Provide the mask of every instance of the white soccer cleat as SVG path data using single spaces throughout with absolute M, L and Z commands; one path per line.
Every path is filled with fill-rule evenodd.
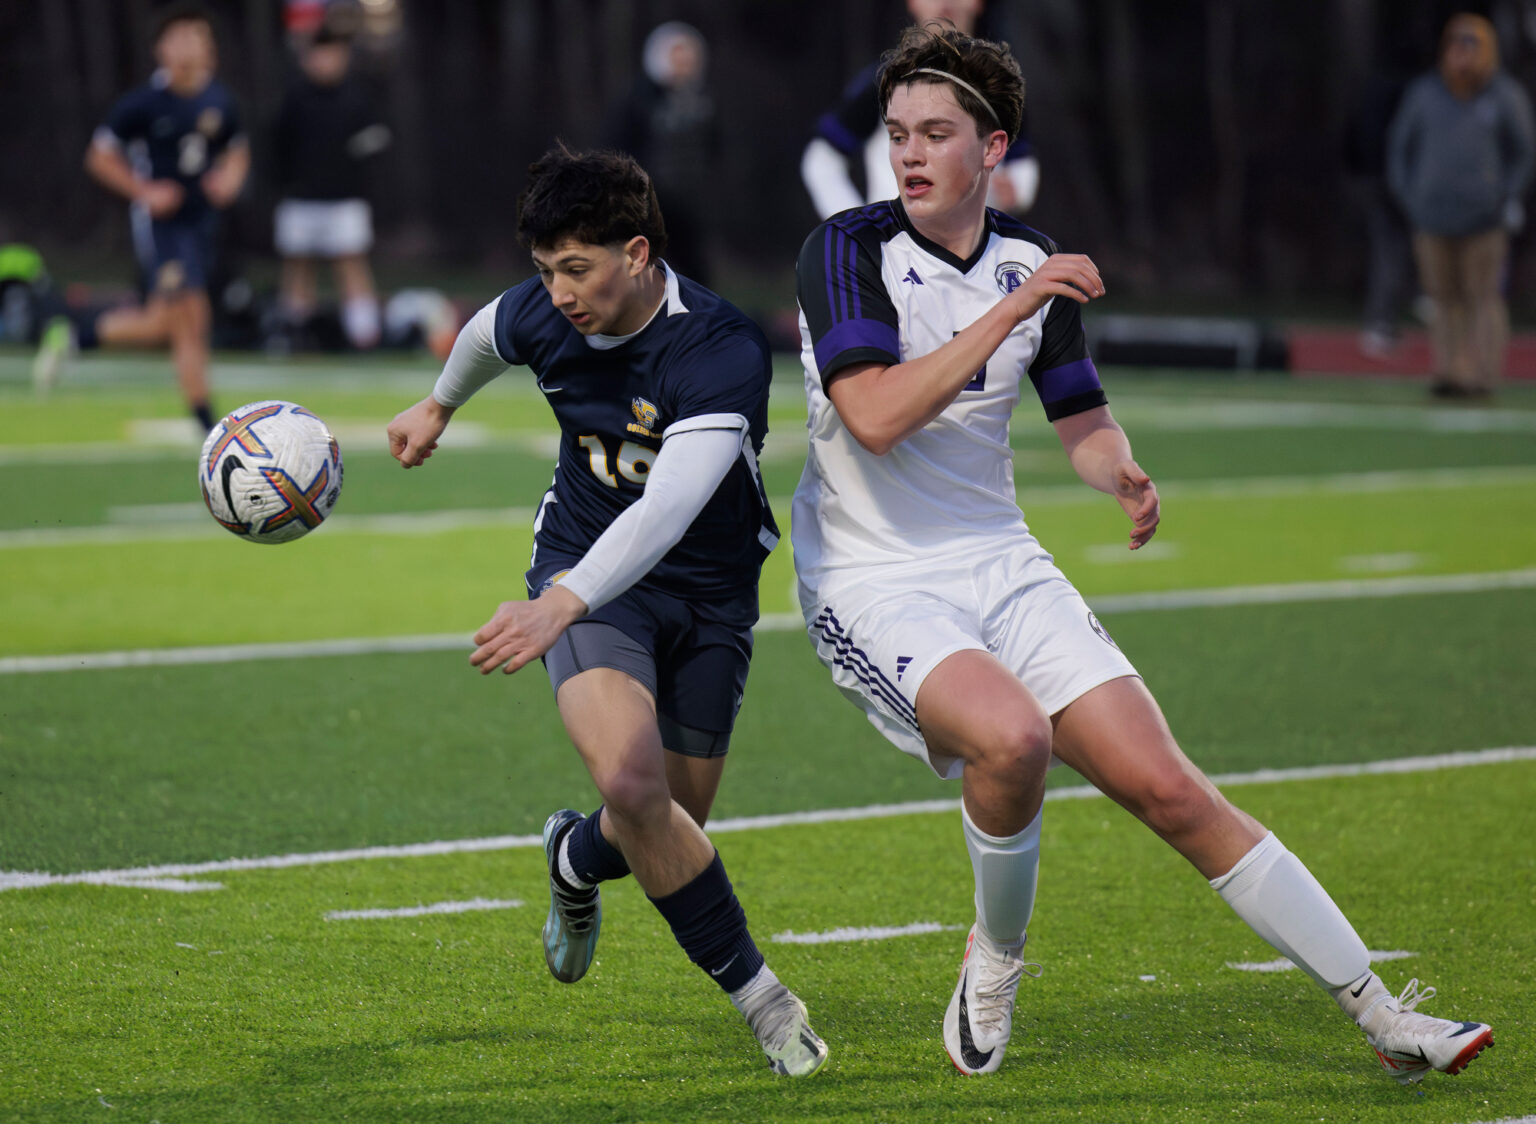
M 995 1072 L 1001 1064 L 1011 1033 L 1013 1008 L 1020 979 L 1027 969 L 1033 979 L 1042 973 L 1042 966 L 1022 961 L 1023 942 L 1016 948 L 996 945 L 974 926 L 970 931 L 958 981 L 943 1021 L 943 1040 L 954 1066 L 963 1074 L 970 1075 Z
M 580 813 L 568 809 L 551 814 L 543 829 L 543 840 L 549 872 L 551 905 L 542 933 L 542 938 L 547 966 L 556 979 L 570 984 L 582 978 L 592 963 L 600 930 L 602 917 L 600 893 L 596 887 L 584 892 L 566 890 L 557 877 L 559 843 L 566 833 L 583 818 Z
M 1417 1082 L 1433 1069 L 1453 1075 L 1460 1072 L 1486 1047 L 1493 1045 L 1492 1028 L 1486 1024 L 1442 1019 L 1415 1012 L 1416 1003 L 1435 996 L 1434 986 L 1419 991 L 1417 979 L 1412 979 L 1395 1001 L 1388 1001 L 1387 1013 L 1377 1034 L 1367 1033 L 1367 1038 L 1388 1075 L 1403 1084 Z
M 39 347 L 34 359 L 31 373 L 35 391 L 40 396 L 48 394 L 57 383 L 64 368 L 77 352 L 77 345 L 74 327 L 66 317 L 58 316 L 50 320 L 42 334 Z
M 822 1039 L 810 1028 L 805 1004 L 770 973 L 763 985 L 755 988 L 750 985 L 731 997 L 744 1017 L 767 1057 L 770 1068 L 775 1074 L 794 1077 L 811 1076 L 821 1068 L 828 1055 L 828 1049 Z

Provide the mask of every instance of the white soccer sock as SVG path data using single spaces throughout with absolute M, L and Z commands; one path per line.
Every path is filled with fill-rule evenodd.
M 593 885 L 581 878 L 575 871 L 568 854 L 568 850 L 573 828 L 565 832 L 560 841 L 557 851 L 557 868 L 561 877 L 575 890 L 580 891 L 591 889 Z
M 1209 883 L 1257 934 L 1296 964 L 1321 985 L 1331 991 L 1360 980 L 1369 970 L 1369 951 L 1345 917 L 1307 868 L 1270 832 L 1227 872 Z
M 975 882 L 975 902 L 978 924 L 982 933 L 995 944 L 1016 945 L 1024 940 L 1036 898 L 1040 837 L 1043 809 L 1024 830 L 1013 836 L 1004 838 L 994 837 L 980 830 L 971 819 L 962 802 L 962 821 L 966 845 L 971 857 Z
M 342 308 L 342 319 L 345 332 L 353 346 L 362 349 L 372 348 L 378 343 L 381 332 L 380 310 L 376 300 L 368 297 L 354 297 L 345 301 Z

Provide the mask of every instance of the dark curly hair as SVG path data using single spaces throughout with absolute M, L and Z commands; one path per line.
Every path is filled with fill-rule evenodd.
M 652 261 L 664 255 L 667 243 L 666 228 L 651 178 L 630 155 L 615 151 L 572 151 L 561 142 L 529 166 L 529 184 L 518 199 L 517 238 L 528 249 L 549 248 L 566 238 L 593 245 L 613 245 L 641 235 L 649 241 Z
M 1006 132 L 1010 145 L 1020 134 L 1024 102 L 1024 79 L 1008 45 L 966 35 L 946 21 L 933 21 L 906 29 L 896 47 L 881 55 L 879 75 L 879 102 L 883 118 L 895 87 L 915 82 L 944 83 L 951 89 L 961 108 L 975 120 L 979 137 L 984 137 L 998 127 Z M 935 70 L 950 74 L 978 90 L 985 97 L 985 104 L 963 86 L 922 70 Z

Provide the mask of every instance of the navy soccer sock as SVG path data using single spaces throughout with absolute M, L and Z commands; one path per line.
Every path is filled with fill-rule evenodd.
M 737 991 L 751 981 L 764 964 L 764 959 L 747 930 L 745 914 L 735 895 L 717 852 L 710 865 L 693 880 L 671 895 L 650 899 L 671 927 L 675 937 L 691 961 L 707 972 L 728 994 Z
M 593 884 L 625 877 L 630 873 L 630 868 L 622 853 L 603 836 L 600 827 L 600 820 L 603 809 L 601 807 L 576 824 L 569 832 L 565 842 L 566 856 L 574 873 L 585 882 Z

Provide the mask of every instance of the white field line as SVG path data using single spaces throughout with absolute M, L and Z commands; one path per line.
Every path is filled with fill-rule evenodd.
M 1297 965 L 1288 958 L 1282 958 L 1261 962 L 1225 962 L 1228 969 L 1261 973 L 1270 973 L 1297 970 Z M 1402 950 L 1368 950 L 1370 963 L 1376 963 L 1411 958 L 1419 954 L 1410 951 Z
M 162 522 L 139 524 L 118 524 L 0 531 L 0 550 L 83 545 L 108 545 L 144 542 L 223 539 L 230 535 L 209 518 L 192 519 L 184 512 L 179 512 Z M 536 509 L 526 507 L 511 507 L 365 515 L 335 515 L 328 519 L 319 534 L 427 535 L 485 526 L 531 527 Z M 193 513 L 202 512 L 202 504 L 187 505 Z
M 425 905 L 388 909 L 383 908 L 330 911 L 323 915 L 326 921 L 351 920 L 371 920 L 401 918 L 480 911 L 502 910 L 520 908 L 524 903 L 517 899 L 487 899 L 478 897 L 470 900 L 441 902 Z
M 1225 480 L 1160 482 L 1159 491 L 1165 499 L 1209 499 L 1366 494 L 1536 484 L 1536 466 L 1513 466 L 1476 469 L 1433 469 L 1336 474 L 1323 476 L 1286 476 Z M 0 530 L 0 550 L 81 545 L 108 545 L 138 542 L 217 539 L 227 534 L 203 514 L 203 506 L 194 499 L 184 504 L 112 509 L 105 525 Z M 429 534 L 487 525 L 532 525 L 534 508 L 509 507 L 332 516 L 326 523 L 326 534 Z M 1027 483 L 1019 489 L 1024 509 L 1102 504 L 1102 495 L 1080 485 L 1059 485 L 1031 488 Z M 791 506 L 787 497 L 774 497 L 773 503 L 781 512 Z M 0 450 L 0 468 L 17 452 Z
M 380 859 L 412 858 L 542 847 L 542 835 L 528 834 L 237 859 L 58 874 L 42 872 L 0 871 L 0 891 L 72 884 L 110 885 L 137 888 L 165 888 L 154 883 L 217 873 L 282 869 Z M 1358 763 L 1310 766 L 1213 775 L 1211 779 L 1220 786 L 1231 787 L 1264 783 L 1410 773 L 1536 760 L 1536 746 L 1517 746 Z M 721 819 L 707 824 L 711 835 L 789 826 L 813 825 L 925 814 L 953 814 L 961 807 L 958 798 Z M 1098 798 L 1102 794 L 1089 784 L 1046 790 L 1046 801 Z
M 1536 568 L 1485 573 L 1369 578 L 1096 596 L 1089 599 L 1095 611 L 1102 614 L 1405 596 L 1410 595 L 1483 592 L 1536 587 Z M 340 639 L 298 642 L 152 649 L 0 658 L 0 675 L 236 662 L 254 660 L 470 650 L 469 636 L 457 634 L 431 634 L 414 636 Z M 795 632 L 805 627 L 801 615 L 793 612 L 764 614 L 755 629 L 760 632 Z
M 963 925 L 946 925 L 935 922 L 916 922 L 907 925 L 894 927 L 841 927 L 831 930 L 813 933 L 799 933 L 789 931 L 773 934 L 770 939 L 776 943 L 799 944 L 803 945 L 881 940 L 951 931 L 963 931 L 968 927 Z

